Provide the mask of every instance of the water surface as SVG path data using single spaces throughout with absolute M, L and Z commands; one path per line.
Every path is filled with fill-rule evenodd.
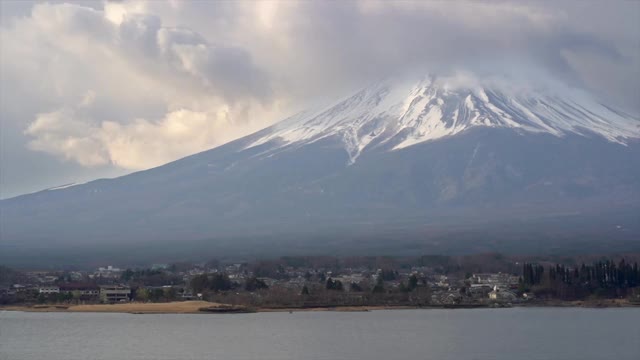
M 512 308 L 513 309 L 395 310 L 364 312 L 312 312 L 233 314 L 172 314 L 144 315 L 101 313 L 46 313 L 0 312 L 0 360 L 41 359 L 54 360 L 95 359 L 99 360 L 124 359 L 154 360 L 219 359 L 229 360 L 266 359 L 321 359 L 325 360 L 350 359 L 382 360 L 393 359 L 497 359 L 558 359 L 605 359 L 640 360 L 640 309 Z

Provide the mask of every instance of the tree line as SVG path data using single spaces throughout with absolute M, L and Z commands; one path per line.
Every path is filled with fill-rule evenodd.
M 640 287 L 640 270 L 637 263 L 628 263 L 623 259 L 617 263 L 611 260 L 599 261 L 589 265 L 584 264 L 574 267 L 569 267 L 559 263 L 546 269 L 540 264 L 524 263 L 520 283 L 520 291 L 532 291 L 538 295 L 549 297 L 556 297 L 567 300 L 586 298 L 590 296 L 607 298 L 627 296 L 632 288 Z

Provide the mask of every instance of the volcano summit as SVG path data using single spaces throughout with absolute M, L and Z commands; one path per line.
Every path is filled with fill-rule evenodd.
M 430 76 L 415 81 L 391 80 L 378 82 L 328 106 L 302 112 L 249 136 L 156 168 L 121 177 L 43 191 L 0 201 L 2 254 L 20 254 L 30 251 L 50 251 L 126 248 L 157 244 L 157 252 L 204 248 L 222 252 L 264 251 L 279 244 L 291 251 L 370 249 L 398 247 L 403 252 L 419 251 L 459 252 L 465 249 L 493 250 L 498 244 L 514 251 L 526 248 L 544 252 L 552 240 L 556 248 L 586 242 L 594 246 L 632 246 L 639 237 L 640 181 L 640 122 L 638 118 L 602 104 L 581 91 L 559 87 L 533 88 L 503 81 L 466 84 L 455 79 Z

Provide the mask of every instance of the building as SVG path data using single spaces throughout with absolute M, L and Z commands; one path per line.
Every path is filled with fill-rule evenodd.
M 480 274 L 475 274 L 470 278 L 471 284 L 485 285 L 503 287 L 507 288 L 518 284 L 518 277 L 510 274 L 498 273 L 478 273 Z
M 347 275 L 342 275 L 334 279 L 341 281 L 342 283 L 347 285 L 353 283 L 359 283 L 365 280 L 364 276 L 361 274 L 351 274 Z
M 461 303 L 463 299 L 461 294 L 457 291 L 453 291 L 449 290 L 449 291 L 438 292 L 431 295 L 431 301 L 433 304 L 446 305 L 453 305 Z
M 489 297 L 491 300 L 502 301 L 512 301 L 516 299 L 516 295 L 509 291 L 498 289 L 498 287 L 494 285 L 494 290 L 489 293 Z
M 472 285 L 468 288 L 468 292 L 470 296 L 476 299 L 486 298 L 493 289 L 491 286 L 483 284 L 470 284 Z
M 78 283 L 68 283 L 60 286 L 60 290 L 61 292 L 73 294 L 74 298 L 85 300 L 97 300 L 99 296 L 100 292 L 100 288 L 96 285 L 92 284 Z
M 13 290 L 16 292 L 22 292 L 27 291 L 32 288 L 25 285 L 19 284 L 13 284 Z
M 100 301 L 104 303 L 113 303 L 118 302 L 129 301 L 131 294 L 131 290 L 128 286 L 114 285 L 104 285 L 100 287 Z
M 57 286 L 43 286 L 38 288 L 38 293 L 41 294 L 54 294 L 60 293 L 60 288 Z
M 121 269 L 114 267 L 110 265 L 105 268 L 106 267 L 99 267 L 98 270 L 100 272 L 120 272 L 121 270 Z
M 122 270 L 119 268 L 110 265 L 105 268 L 106 267 L 99 267 L 95 273 L 94 272 L 94 276 L 96 276 L 106 278 L 116 278 L 120 277 Z

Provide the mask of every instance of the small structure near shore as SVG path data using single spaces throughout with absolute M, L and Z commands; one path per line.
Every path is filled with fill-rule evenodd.
M 125 301 L 130 301 L 131 290 L 128 286 L 114 285 L 101 285 L 100 288 L 100 298 L 101 302 L 106 303 L 113 303 Z
M 512 301 L 516 299 L 516 295 L 513 293 L 509 291 L 500 289 L 496 286 L 494 286 L 494 290 L 489 293 L 489 297 L 491 300 L 500 301 Z

